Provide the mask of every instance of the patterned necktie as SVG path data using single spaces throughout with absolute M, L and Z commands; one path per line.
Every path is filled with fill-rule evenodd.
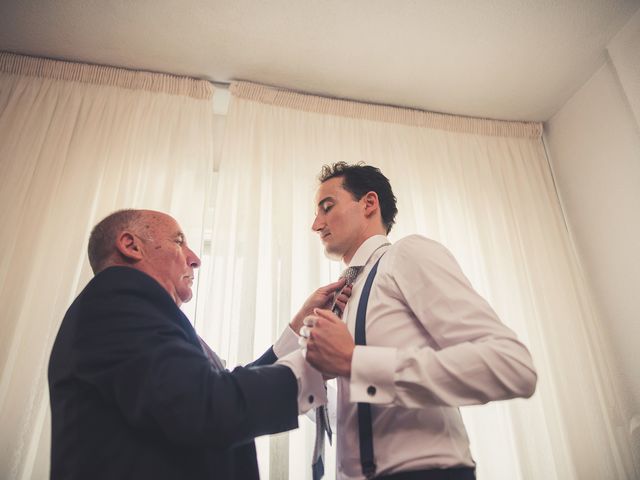
M 327 433 L 330 444 L 332 440 L 332 433 L 328 413 L 328 408 L 324 406 L 316 407 L 315 413 L 316 427 L 316 431 L 313 455 L 312 460 L 312 474 L 313 480 L 320 480 L 324 474 L 324 433 Z M 345 287 L 354 283 L 358 275 L 364 267 L 362 266 L 353 266 L 348 268 L 341 274 L 340 278 L 346 278 Z M 340 317 L 343 314 L 337 304 L 337 299 L 343 290 L 341 289 L 335 293 L 334 300 L 331 311 Z

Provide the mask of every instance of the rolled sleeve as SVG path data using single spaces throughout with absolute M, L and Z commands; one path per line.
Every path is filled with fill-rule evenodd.
M 350 388 L 350 401 L 354 403 L 359 402 L 377 404 L 389 404 L 393 402 L 395 397 L 394 381 L 397 349 L 392 347 L 366 346 L 356 346 L 353 353 L 351 369 Z
M 327 396 L 322 374 L 308 364 L 304 358 L 300 349 L 286 355 L 278 360 L 277 364 L 284 365 L 291 369 L 296 378 L 298 386 L 298 413 L 303 414 L 309 410 L 327 403 Z

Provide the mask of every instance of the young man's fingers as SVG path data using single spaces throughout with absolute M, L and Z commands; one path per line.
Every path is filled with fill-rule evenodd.
M 325 319 L 333 323 L 341 321 L 339 317 L 329 310 L 316 308 L 315 310 L 314 308 L 314 314 L 321 319 Z

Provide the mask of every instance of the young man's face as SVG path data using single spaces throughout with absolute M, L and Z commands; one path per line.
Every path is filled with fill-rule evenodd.
M 187 245 L 185 236 L 177 222 L 171 216 L 158 212 L 150 212 L 145 215 L 144 224 L 145 230 L 143 236 L 145 271 L 155 278 L 167 291 L 171 295 L 178 306 L 192 298 L 192 286 L 194 278 L 194 269 L 200 267 L 200 260 L 197 256 Z
M 328 257 L 335 260 L 344 260 L 347 264 L 366 238 L 367 219 L 364 209 L 364 201 L 355 200 L 352 194 L 342 187 L 343 177 L 335 177 L 324 182 L 319 186 L 315 196 L 316 216 L 312 226 L 313 230 L 318 233 L 325 248 L 325 252 Z

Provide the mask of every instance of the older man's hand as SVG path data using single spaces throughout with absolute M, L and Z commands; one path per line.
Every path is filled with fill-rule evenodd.
M 297 333 L 303 325 L 304 318 L 314 314 L 314 308 L 330 308 L 335 300 L 336 304 L 341 311 L 344 311 L 345 306 L 351 295 L 351 285 L 345 286 L 345 278 L 319 288 L 310 295 L 301 308 L 290 323 L 292 330 Z M 335 296 L 338 289 L 343 289 L 336 299 Z
M 315 309 L 313 315 L 307 316 L 304 320 L 304 325 L 301 329 L 300 333 L 304 340 L 303 345 L 306 349 L 306 360 L 314 367 L 328 377 L 338 376 L 349 377 L 351 370 L 351 362 L 355 345 L 346 325 L 340 318 L 329 310 Z

